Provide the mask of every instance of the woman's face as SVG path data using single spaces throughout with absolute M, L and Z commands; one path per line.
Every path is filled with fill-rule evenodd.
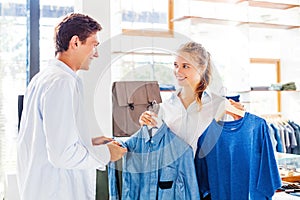
M 189 59 L 190 57 L 189 55 L 183 54 L 178 54 L 180 55 L 176 56 L 174 63 L 174 73 L 179 86 L 185 87 L 188 86 L 194 88 L 192 89 L 196 88 L 197 84 L 200 82 L 201 76 L 200 70 L 196 63 L 193 62 L 193 59 Z

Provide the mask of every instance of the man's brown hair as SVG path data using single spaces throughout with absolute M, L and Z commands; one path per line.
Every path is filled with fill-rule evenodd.
M 71 13 L 62 20 L 55 28 L 55 33 L 54 37 L 55 45 L 55 55 L 59 52 L 63 52 L 68 50 L 69 42 L 74 35 L 77 35 L 82 42 L 84 43 L 89 36 L 101 30 L 102 28 L 100 24 L 95 20 L 87 15 L 76 13 Z

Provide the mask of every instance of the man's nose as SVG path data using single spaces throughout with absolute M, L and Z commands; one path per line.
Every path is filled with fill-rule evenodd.
M 96 46 L 94 49 L 93 57 L 99 57 L 98 50 Z

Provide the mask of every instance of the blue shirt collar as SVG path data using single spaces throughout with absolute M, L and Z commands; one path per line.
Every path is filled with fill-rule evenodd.
M 145 140 L 146 143 L 150 141 L 150 139 L 154 142 L 152 143 L 156 143 L 160 142 L 163 137 L 165 133 L 168 128 L 164 122 L 158 129 L 155 134 L 154 134 L 152 138 L 150 137 L 149 133 L 148 128 L 147 126 L 143 126 L 142 129 L 142 136 Z

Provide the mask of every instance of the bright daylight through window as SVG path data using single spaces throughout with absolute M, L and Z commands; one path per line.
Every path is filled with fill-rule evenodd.
M 27 53 L 27 23 L 27 0 L 0 0 L 0 86 L 0 170 L 0 199 L 3 199 L 5 184 L 9 180 L 10 174 L 15 174 L 16 164 L 16 157 L 15 140 L 17 135 L 18 125 L 18 95 L 23 95 L 26 87 L 26 67 L 28 58 Z M 41 66 L 48 58 L 53 57 L 54 48 L 53 45 L 53 27 L 59 17 L 73 11 L 74 2 L 72 0 L 60 1 L 57 0 L 45 1 L 40 0 L 40 58 Z M 53 48 L 53 50 L 48 49 Z

